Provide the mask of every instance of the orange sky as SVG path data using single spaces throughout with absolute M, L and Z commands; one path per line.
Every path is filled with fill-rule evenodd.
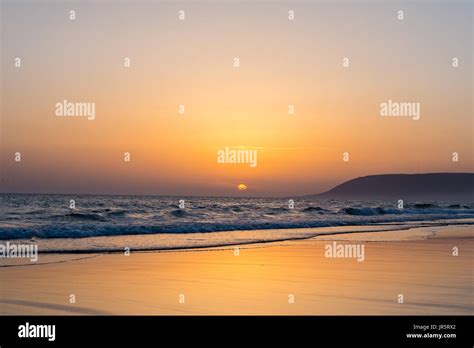
M 405 6 L 408 16 L 403 23 L 396 20 L 397 6 L 366 3 L 361 6 L 349 3 L 260 3 L 230 2 L 226 4 L 188 2 L 181 6 L 167 3 L 76 3 L 77 20 L 68 20 L 69 5 L 46 2 L 30 2 L 27 10 L 11 1 L 3 3 L 2 100 L 2 163 L 0 192 L 39 192 L 225 195 L 284 195 L 317 193 L 343 181 L 362 175 L 386 173 L 459 172 L 473 171 L 472 72 L 472 3 Z M 216 160 L 216 151 L 237 145 L 258 150 L 258 165 L 254 169 L 245 164 L 219 164 Z M 407 118 L 382 118 L 379 113 L 379 104 L 388 100 L 420 102 L 421 118 L 417 121 Z M 64 100 L 96 102 L 96 118 L 92 121 L 82 118 L 63 118 L 55 116 L 55 104 Z M 289 6 L 296 10 L 296 19 L 288 22 L 287 13 Z M 184 6 L 188 18 L 180 22 L 176 14 Z M 460 56 L 461 67 L 451 67 L 452 56 Z M 22 57 L 22 68 L 14 68 L 14 57 Z M 123 67 L 123 57 L 131 57 L 131 68 Z M 350 67 L 343 68 L 341 59 L 350 56 Z M 22 152 L 22 162 L 14 162 L 14 152 Z M 123 162 L 123 152 L 131 152 L 131 162 Z M 249 187 L 244 193 L 235 189 L 241 182 Z M 295 105 L 295 115 L 288 115 L 288 104 Z M 177 114 L 180 103 L 185 105 L 185 115 Z M 240 68 L 233 67 L 233 57 L 240 58 Z M 459 162 L 452 162 L 452 152 L 459 152 Z M 341 159 L 344 151 L 349 152 L 349 163 Z

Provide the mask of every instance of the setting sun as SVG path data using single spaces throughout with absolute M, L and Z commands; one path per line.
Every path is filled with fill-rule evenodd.
M 243 191 L 247 190 L 247 185 L 243 184 L 239 184 L 237 187 L 239 191 Z

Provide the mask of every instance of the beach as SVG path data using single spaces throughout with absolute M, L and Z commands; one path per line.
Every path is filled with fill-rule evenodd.
M 443 225 L 418 227 L 402 230 L 361 233 L 345 233 L 342 226 L 340 234 L 320 235 L 306 239 L 189 249 L 131 252 L 128 256 L 123 253 L 42 254 L 37 263 L 9 260 L 0 264 L 0 313 L 4 315 L 18 314 L 79 315 L 115 314 L 138 315 L 387 315 L 472 315 L 474 309 L 472 299 L 472 254 L 474 250 L 473 225 Z M 327 257 L 324 250 L 334 242 L 341 244 L 364 245 L 364 259 Z M 452 254 L 457 247 L 457 257 Z

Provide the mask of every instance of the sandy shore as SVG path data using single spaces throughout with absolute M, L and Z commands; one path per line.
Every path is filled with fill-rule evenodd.
M 325 236 L 302 240 L 239 246 L 238 256 L 233 247 L 165 252 L 132 252 L 130 256 L 118 254 L 72 255 L 41 255 L 41 264 L 0 268 L 0 314 L 162 314 L 166 315 L 209 314 L 301 314 L 315 315 L 386 314 L 453 314 L 470 315 L 474 314 L 472 260 L 474 242 L 472 226 L 421 227 L 407 231 Z M 329 258 L 325 256 L 325 246 L 335 241 L 339 243 L 364 244 L 364 262 L 359 262 L 353 258 Z M 453 256 L 453 247 L 459 247 L 459 256 Z M 70 303 L 70 295 L 75 294 L 75 303 Z M 401 293 L 405 303 L 397 303 Z

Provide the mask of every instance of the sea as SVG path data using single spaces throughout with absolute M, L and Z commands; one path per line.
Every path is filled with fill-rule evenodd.
M 127 248 L 133 250 L 169 250 L 245 244 L 306 238 L 341 230 L 334 227 L 345 226 L 347 231 L 360 232 L 397 229 L 435 221 L 441 225 L 474 218 L 474 203 L 447 202 L 405 202 L 402 210 L 396 201 L 370 200 L 351 201 L 331 199 L 293 198 L 292 202 L 285 198 L 177 197 L 150 196 L 74 195 L 52 194 L 0 194 L 0 240 L 40 244 L 40 252 L 121 252 Z

